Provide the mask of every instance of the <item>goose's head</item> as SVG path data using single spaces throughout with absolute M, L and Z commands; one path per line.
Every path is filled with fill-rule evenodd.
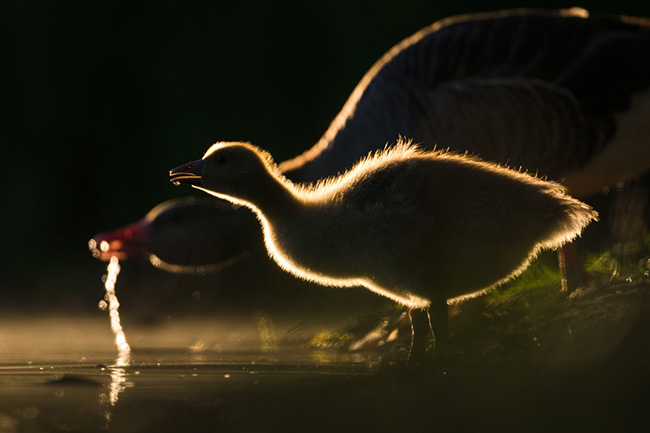
M 238 197 L 243 192 L 256 187 L 268 177 L 274 166 L 269 154 L 250 144 L 238 142 L 216 143 L 209 149 L 201 160 L 193 161 L 173 169 L 170 172 L 170 179 L 175 185 L 186 184 L 217 193 Z

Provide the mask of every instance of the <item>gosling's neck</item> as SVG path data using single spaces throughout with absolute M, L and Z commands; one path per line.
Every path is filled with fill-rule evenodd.
M 255 180 L 251 185 L 242 185 L 241 189 L 235 188 L 231 191 L 226 191 L 212 190 L 202 187 L 197 186 L 196 188 L 237 205 L 245 206 L 251 209 L 257 213 L 261 213 L 268 219 L 272 221 L 276 221 L 299 212 L 304 202 L 299 198 L 298 188 L 289 180 L 276 174 L 268 173 L 268 175 Z

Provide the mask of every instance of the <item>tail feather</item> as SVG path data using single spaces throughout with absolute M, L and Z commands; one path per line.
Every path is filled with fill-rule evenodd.
M 580 235 L 585 227 L 590 223 L 598 220 L 598 213 L 590 206 L 568 195 L 565 189 L 557 184 L 552 193 L 559 202 L 557 209 L 552 219 L 552 226 L 546 239 L 539 243 L 541 248 L 556 249 L 566 243 L 571 241 Z

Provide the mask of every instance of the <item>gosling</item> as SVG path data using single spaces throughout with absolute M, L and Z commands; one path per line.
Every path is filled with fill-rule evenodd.
M 402 141 L 391 148 L 371 154 L 343 174 L 311 184 L 295 184 L 284 177 L 268 153 L 248 143 L 228 142 L 214 144 L 200 160 L 188 163 L 170 171 L 171 181 L 176 185 L 187 184 L 220 198 L 252 209 L 260 221 L 268 254 L 282 269 L 302 279 L 332 287 L 361 286 L 410 308 L 412 338 L 408 364 L 425 364 L 427 342 L 431 334 L 439 350 L 447 340 L 447 300 L 477 295 L 520 274 L 541 249 L 554 249 L 578 236 L 586 225 L 597 218 L 597 213 L 587 205 L 569 196 L 561 185 L 464 155 L 435 151 L 427 152 Z

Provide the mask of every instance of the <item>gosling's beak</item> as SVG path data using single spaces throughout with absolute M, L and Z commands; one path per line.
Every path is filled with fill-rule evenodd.
M 183 184 L 198 186 L 201 186 L 202 172 L 204 161 L 202 160 L 197 160 L 175 168 L 170 171 L 170 181 L 176 186 Z

